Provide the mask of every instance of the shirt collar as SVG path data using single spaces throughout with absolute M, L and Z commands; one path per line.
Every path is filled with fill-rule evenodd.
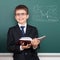
M 26 22 L 24 25 L 21 25 L 19 22 L 18 25 L 19 27 L 24 26 L 25 26 L 26 28 L 27 24 Z

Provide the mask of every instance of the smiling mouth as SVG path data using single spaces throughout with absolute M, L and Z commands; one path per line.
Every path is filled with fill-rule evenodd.
M 23 19 L 18 19 L 21 20 L 25 20 Z

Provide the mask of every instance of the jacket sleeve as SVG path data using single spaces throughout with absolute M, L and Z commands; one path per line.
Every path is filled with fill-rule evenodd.
M 34 30 L 34 38 L 38 38 L 38 31 L 36 27 Z
M 36 27 L 34 30 L 34 38 L 38 38 L 38 31 Z M 40 47 L 40 43 L 37 48 L 38 50 Z
M 8 30 L 7 39 L 7 47 L 9 51 L 15 53 L 19 53 L 20 51 L 20 45 L 17 45 L 14 39 L 13 32 L 12 34 L 12 29 L 10 29 Z

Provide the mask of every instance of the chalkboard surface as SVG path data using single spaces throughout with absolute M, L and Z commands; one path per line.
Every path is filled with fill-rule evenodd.
M 5 53 L 3 52 L 8 52 L 7 49 L 7 34 L 9 27 L 13 26 L 17 24 L 14 18 L 14 12 L 13 14 L 14 10 L 14 9 L 17 5 L 22 4 L 26 5 L 29 9 L 29 12 L 30 16 L 28 20 L 28 23 L 32 25 L 37 27 L 39 33 L 39 37 L 40 36 L 46 35 L 46 40 L 45 38 L 42 42 L 41 40 L 40 49 L 39 47 L 38 52 L 47 53 L 60 53 L 60 26 L 59 28 L 60 24 L 60 0 L 0 0 L 0 52 L 3 53 L 1 52 Z

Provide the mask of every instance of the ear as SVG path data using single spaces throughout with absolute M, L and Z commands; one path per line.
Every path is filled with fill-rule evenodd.
M 29 17 L 29 13 L 27 16 L 27 20 Z

